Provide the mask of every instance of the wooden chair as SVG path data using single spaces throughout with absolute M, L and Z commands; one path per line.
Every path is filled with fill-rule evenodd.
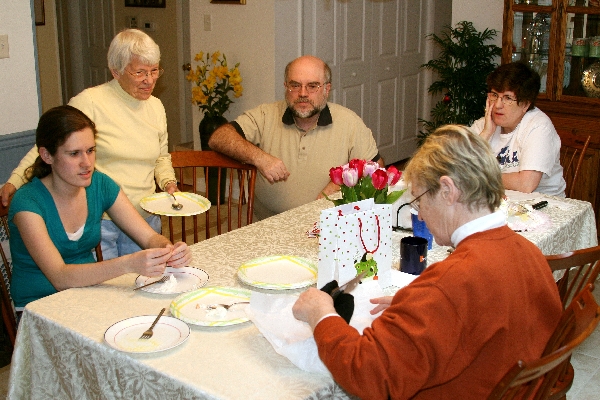
M 537 360 L 529 362 L 518 361 L 505 375 L 496 386 L 488 399 L 506 399 L 521 398 L 533 400 L 538 399 L 548 399 L 552 389 L 574 350 L 593 332 L 600 320 L 600 308 L 593 297 L 591 284 L 576 296 L 564 312 L 558 326 L 549 341 L 544 352 L 546 355 Z
M 565 193 L 567 198 L 572 198 L 575 192 L 577 179 L 580 175 L 581 169 L 591 137 L 588 135 L 585 141 L 580 137 L 573 135 L 566 135 L 561 138 L 561 148 L 560 163 L 563 168 L 563 175 L 566 182 L 566 188 Z
M 557 283 L 563 306 L 565 309 L 569 304 L 571 299 L 585 287 L 589 284 L 594 284 L 600 272 L 600 246 L 583 249 L 561 254 L 545 256 L 552 271 L 564 271 L 564 275 Z
M 199 193 L 198 180 L 203 174 L 205 178 L 205 187 L 209 186 L 208 167 L 218 168 L 217 191 L 217 204 L 212 204 L 210 209 L 205 214 L 205 238 L 211 238 L 211 216 L 216 216 L 216 234 L 221 235 L 226 221 L 227 232 L 251 223 L 253 211 L 255 186 L 257 173 L 256 167 L 236 161 L 220 153 L 212 151 L 179 151 L 171 153 L 171 160 L 178 179 L 178 186 L 181 191 Z M 174 242 L 174 219 L 181 222 L 181 240 L 186 242 L 186 221 L 192 223 L 193 237 L 193 243 L 199 242 L 199 234 L 198 215 L 184 218 L 168 217 L 169 235 L 170 240 Z M 226 191 L 226 201 L 221 205 L 221 174 L 227 174 L 228 180 Z M 239 190 L 239 202 L 234 199 L 234 186 Z M 245 205 L 245 220 L 243 216 L 243 209 Z
M 595 282 L 600 272 L 600 246 L 578 250 L 562 254 L 545 256 L 552 271 L 564 271 L 563 276 L 557 282 L 560 296 L 564 308 L 568 307 L 572 299 L 588 285 L 595 285 Z M 566 399 L 566 394 L 572 385 L 574 377 L 574 370 L 572 364 L 569 362 L 560 373 L 556 384 L 552 390 L 549 399 L 553 400 Z
M 0 281 L 0 297 L 2 318 L 5 325 L 8 336 L 13 347 L 15 342 L 17 329 L 17 320 L 13 302 L 10 293 L 10 284 L 12 268 L 7 257 L 3 247 L 4 245 L 8 246 L 8 240 L 10 236 L 8 225 L 8 208 L 0 204 L 0 241 L 5 242 L 0 244 L 0 254 L 1 260 L 0 271 L 2 275 Z

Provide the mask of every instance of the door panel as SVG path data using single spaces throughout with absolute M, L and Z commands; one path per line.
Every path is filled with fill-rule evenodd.
M 419 128 L 416 120 L 424 115 L 423 106 L 426 102 L 420 98 L 428 93 L 423 93 L 420 66 L 426 62 L 424 38 L 427 33 L 427 18 L 433 19 L 433 7 L 428 7 L 429 0 L 328 0 L 305 0 L 303 4 L 303 54 L 314 54 L 329 63 L 333 73 L 331 101 L 341 104 L 356 112 L 373 132 L 381 154 L 389 164 L 409 157 L 416 148 L 416 138 Z
M 422 118 L 426 114 L 423 109 L 423 97 L 427 96 L 427 92 L 422 92 L 423 85 L 422 80 L 425 73 L 419 67 L 426 62 L 427 52 L 426 54 L 425 38 L 428 33 L 426 30 L 428 26 L 427 0 L 404 0 L 402 5 L 401 24 L 401 52 L 399 60 L 399 76 L 401 80 L 402 91 L 400 95 L 399 108 L 400 125 L 396 136 L 397 142 L 395 158 L 400 160 L 410 157 L 416 149 L 416 136 L 419 131 L 418 118 Z M 433 10 L 428 11 L 433 15 Z
M 369 114 L 370 101 L 368 97 L 370 93 L 369 83 L 370 55 L 370 31 L 371 9 L 369 0 L 353 0 L 355 1 L 340 2 L 340 18 L 336 20 L 338 28 L 335 32 L 343 36 L 336 38 L 336 43 L 341 43 L 341 49 L 340 62 L 337 66 L 340 76 L 339 87 L 343 92 L 343 98 L 341 104 L 357 113 L 369 127 Z
M 88 27 L 83 33 L 82 48 L 84 87 L 92 87 L 106 82 L 112 78 L 110 71 L 107 65 L 107 51 L 114 34 L 112 2 L 109 0 L 85 0 L 80 2 L 82 27 Z

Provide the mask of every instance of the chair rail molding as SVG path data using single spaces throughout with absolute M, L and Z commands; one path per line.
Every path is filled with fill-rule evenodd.
M 26 131 L 9 134 L 0 135 L 0 163 L 0 185 L 2 185 L 8 178 L 13 169 L 17 166 L 22 157 L 28 152 L 35 143 L 35 130 L 30 130 Z

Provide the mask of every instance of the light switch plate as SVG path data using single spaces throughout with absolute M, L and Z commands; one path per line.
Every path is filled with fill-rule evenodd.
M 0 35 L 0 58 L 9 58 L 9 48 L 8 35 Z

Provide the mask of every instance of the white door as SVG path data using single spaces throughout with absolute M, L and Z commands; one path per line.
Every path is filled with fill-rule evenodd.
M 115 33 L 113 8 L 111 0 L 84 0 L 80 1 L 64 0 L 57 0 L 56 4 L 57 12 L 57 23 L 63 102 L 67 103 L 71 98 L 86 88 L 106 82 L 112 78 L 106 62 L 108 47 Z
M 126 15 L 143 15 L 147 19 L 157 23 L 159 30 L 149 32 L 161 47 L 162 58 L 161 63 L 166 72 L 159 82 L 153 94 L 161 99 L 166 110 L 169 132 L 169 144 L 171 148 L 184 142 L 191 142 L 196 130 L 192 128 L 191 105 L 189 87 L 181 67 L 184 61 L 189 62 L 189 33 L 190 27 L 189 0 L 180 0 L 173 3 L 177 10 L 169 13 L 132 7 L 125 7 L 110 0 L 57 0 L 57 18 L 63 99 L 65 103 L 86 88 L 104 83 L 112 79 L 106 60 L 108 48 L 115 34 L 125 27 Z M 166 57 L 167 49 L 172 51 L 168 54 L 175 53 L 172 49 L 177 49 L 176 55 Z
M 109 46 L 115 34 L 114 21 L 114 16 L 111 0 L 84 0 L 80 1 L 81 13 L 81 26 L 83 27 L 82 38 L 82 42 L 83 76 L 84 88 L 92 87 L 106 82 L 113 78 L 107 65 L 107 54 Z
M 426 62 L 425 41 L 429 19 L 433 19 L 433 10 L 427 7 L 428 0 L 336 0 L 330 1 L 313 0 L 303 2 L 303 54 L 314 54 L 325 60 L 332 69 L 333 76 L 331 101 L 345 106 L 356 112 L 373 131 L 380 153 L 388 164 L 410 157 L 416 148 L 416 139 L 419 129 L 417 121 L 425 115 L 423 111 L 423 83 L 421 76 L 425 73 L 418 67 Z

